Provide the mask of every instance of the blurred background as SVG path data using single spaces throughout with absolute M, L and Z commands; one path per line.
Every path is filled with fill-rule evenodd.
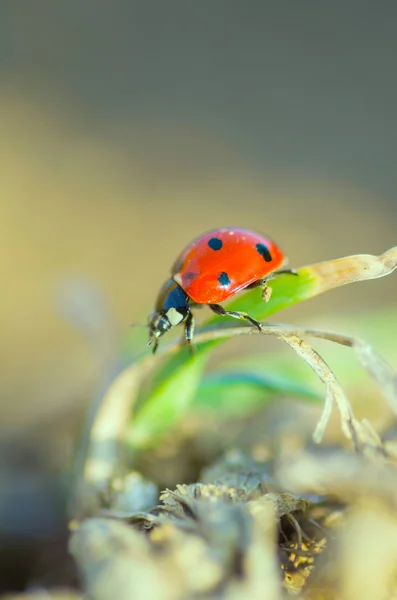
M 15 542 L 13 561 L 7 545 L 7 568 L 1 579 L 1 589 L 22 587 L 36 567 L 41 574 L 52 571 L 52 565 L 32 566 L 30 550 L 24 541 L 25 565 L 15 566 L 25 536 L 51 544 L 64 535 L 61 502 L 51 483 L 62 465 L 67 464 L 88 403 L 101 386 L 131 322 L 145 319 L 176 255 L 189 240 L 209 228 L 228 225 L 257 228 L 277 240 L 295 267 L 355 253 L 380 253 L 396 244 L 397 122 L 396 3 L 328 2 L 225 1 L 192 3 L 177 1 L 115 2 L 70 0 L 65 4 L 43 0 L 27 3 L 5 0 L 0 5 L 0 232 L 2 297 L 1 302 L 0 394 L 3 497 L 0 516 L 1 538 Z M 307 324 L 314 315 L 325 327 L 329 313 L 386 306 L 395 302 L 396 277 L 339 289 L 289 311 L 282 320 Z

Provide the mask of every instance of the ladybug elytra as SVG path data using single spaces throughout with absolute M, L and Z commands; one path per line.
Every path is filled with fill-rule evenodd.
M 176 325 L 185 322 L 185 338 L 188 343 L 192 342 L 194 331 L 194 317 L 190 309 L 196 305 L 207 305 L 216 314 L 249 321 L 260 330 L 261 324 L 246 313 L 226 310 L 219 304 L 242 290 L 263 285 L 263 298 L 268 301 L 271 289 L 266 286 L 267 281 L 276 275 L 283 273 L 295 273 L 291 270 L 275 271 L 287 263 L 287 259 L 279 247 L 267 237 L 250 230 L 235 228 L 223 228 L 207 232 L 189 244 L 176 261 L 171 272 L 171 277 L 163 286 L 156 301 L 155 310 L 148 318 L 149 334 L 149 345 L 153 344 L 153 354 L 157 349 L 160 337 Z

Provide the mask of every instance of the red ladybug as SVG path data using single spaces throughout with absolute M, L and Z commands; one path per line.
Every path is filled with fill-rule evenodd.
M 275 270 L 287 263 L 287 259 L 278 246 L 268 238 L 251 230 L 236 228 L 221 228 L 204 234 L 192 242 L 181 254 L 172 268 L 172 276 L 163 286 L 158 296 L 154 311 L 148 318 L 149 334 L 149 345 L 153 344 L 153 354 L 158 346 L 158 338 L 177 324 L 185 322 L 185 338 L 188 343 L 192 342 L 194 330 L 194 317 L 191 311 L 192 306 L 206 304 L 215 314 L 247 320 L 261 330 L 261 324 L 244 312 L 228 311 L 218 304 L 245 289 L 264 285 L 263 296 L 266 301 L 270 296 L 270 288 L 266 287 L 266 282 L 275 275 Z M 295 273 L 290 270 L 283 270 L 276 273 Z

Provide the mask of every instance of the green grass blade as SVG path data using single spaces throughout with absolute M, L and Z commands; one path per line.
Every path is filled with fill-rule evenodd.
M 304 381 L 292 377 L 265 372 L 247 371 L 223 371 L 205 375 L 202 380 L 192 403 L 192 409 L 199 412 L 207 411 L 220 417 L 225 416 L 229 417 L 245 414 L 262 406 L 279 396 L 284 396 L 288 395 L 306 400 L 319 402 L 322 398 L 322 394 L 315 391 L 313 387 L 306 385 Z

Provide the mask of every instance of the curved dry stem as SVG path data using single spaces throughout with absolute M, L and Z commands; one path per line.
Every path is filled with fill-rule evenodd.
M 117 465 L 122 464 L 120 453 L 126 429 L 130 421 L 131 412 L 137 398 L 142 381 L 152 367 L 164 357 L 149 355 L 137 363 L 129 367 L 118 375 L 93 409 L 88 421 L 81 445 L 81 450 L 74 469 L 74 494 L 71 501 L 70 512 L 76 518 L 90 510 L 90 505 L 96 504 L 98 493 L 106 491 L 115 475 Z M 176 348 L 170 348 L 169 353 L 175 352 Z
M 341 416 L 342 428 L 345 434 L 352 439 L 357 450 L 357 438 L 366 438 L 362 425 L 355 419 L 350 405 L 339 383 L 329 367 L 317 352 L 301 340 L 302 336 L 313 337 L 330 341 L 353 348 L 361 365 L 373 378 L 377 382 L 395 414 L 397 414 L 397 373 L 375 350 L 372 345 L 362 339 L 327 331 L 298 327 L 279 323 L 263 324 L 261 333 L 255 328 L 234 327 L 210 332 L 204 332 L 196 336 L 196 342 L 203 342 L 224 337 L 233 337 L 237 335 L 275 335 L 291 346 L 309 364 L 326 386 L 326 393 L 324 409 L 322 415 L 314 433 L 314 438 L 317 442 L 321 440 L 332 410 L 333 400 L 337 402 Z M 387 259 L 388 252 L 384 255 Z
M 355 420 L 352 409 L 344 392 L 333 372 L 321 356 L 308 344 L 300 337 L 295 334 L 287 334 L 281 333 L 276 336 L 289 345 L 298 355 L 302 357 L 326 386 L 326 390 L 325 403 L 322 415 L 315 429 L 313 436 L 315 443 L 321 442 L 332 411 L 333 402 L 337 403 L 341 417 L 341 425 L 343 433 L 350 439 L 352 439 L 356 450 L 358 450 L 358 446 L 357 433 L 355 427 Z
M 350 347 L 354 350 L 358 360 L 363 367 L 375 380 L 379 385 L 390 405 L 394 413 L 397 414 L 397 373 L 389 363 L 381 356 L 376 351 L 371 344 L 362 339 L 342 334 L 318 330 L 306 329 L 304 335 L 328 340 L 343 345 Z
M 397 415 L 397 373 L 373 347 L 373 346 L 364 340 L 355 337 L 328 331 L 306 328 L 279 323 L 262 324 L 262 333 L 268 335 L 276 335 L 281 331 L 286 334 L 323 339 L 349 347 L 353 349 L 361 365 L 379 385 L 382 391 L 389 403 L 394 413 Z M 236 335 L 257 335 L 261 333 L 255 328 L 232 327 L 221 331 L 205 332 L 196 335 L 196 342 L 207 341 L 224 337 L 233 337 Z M 223 334 L 227 331 L 227 335 Z

